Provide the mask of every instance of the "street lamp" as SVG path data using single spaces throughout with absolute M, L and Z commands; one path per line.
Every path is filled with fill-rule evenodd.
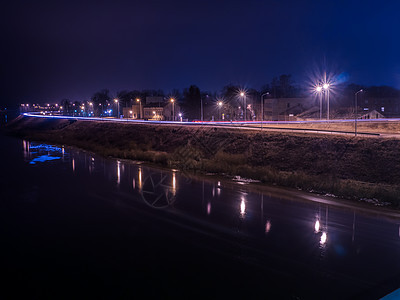
M 91 111 L 90 111 L 92 116 L 93 112 L 93 102 L 89 102 L 89 104 L 91 107 Z
M 118 99 L 114 99 L 115 104 L 116 102 L 117 108 L 118 113 L 117 118 L 119 118 L 119 103 Z
M 322 86 L 318 85 L 316 88 L 316 92 L 319 94 L 320 106 L 320 120 L 322 120 Z
M 172 97 L 170 100 L 171 104 L 172 102 L 173 114 L 173 121 L 175 121 L 175 110 L 174 103 L 175 101 Z
M 329 118 L 330 116 L 330 111 L 329 96 L 329 89 L 330 85 L 328 83 L 324 83 L 323 85 L 323 89 L 327 92 L 327 120 L 331 119 Z
M 138 103 L 139 101 L 139 110 L 138 119 L 142 118 L 141 117 L 141 101 L 138 97 L 136 100 Z
M 244 109 L 244 116 L 246 122 L 247 119 L 247 110 L 246 106 L 247 108 L 246 101 L 246 95 L 243 91 L 242 93 L 241 91 L 240 96 L 243 97 Z
M 223 104 L 222 101 L 220 101 L 217 103 L 218 107 L 218 117 L 221 121 L 221 116 L 220 118 L 221 112 L 221 108 Z
M 181 123 L 182 121 L 182 113 L 179 113 L 180 121 Z
M 269 92 L 267 92 L 261 95 L 261 131 L 263 127 L 263 123 L 264 109 L 264 103 L 263 98 L 265 95 L 269 95 Z
M 357 97 L 358 93 L 363 92 L 363 89 L 360 89 L 359 91 L 355 93 L 355 136 L 357 136 L 357 105 L 358 107 L 357 100 L 358 100 Z

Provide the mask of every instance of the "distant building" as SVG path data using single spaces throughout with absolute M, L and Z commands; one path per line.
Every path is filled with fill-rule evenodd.
M 181 113 L 180 106 L 176 102 L 172 103 L 166 100 L 162 97 L 146 97 L 146 104 L 135 104 L 130 107 L 123 108 L 123 112 L 124 118 L 138 119 L 151 120 L 174 120 L 174 112 L 175 114 L 175 120 L 179 120 L 179 113 Z
M 385 118 L 385 116 L 381 114 L 381 113 L 375 110 L 372 111 L 362 115 L 360 118 L 361 119 L 380 119 Z
M 296 120 L 296 116 L 310 108 L 313 104 L 313 100 L 306 98 L 268 98 L 264 100 L 264 120 L 269 121 L 283 121 Z
M 163 116 L 164 110 L 164 108 L 162 107 L 158 107 L 146 106 L 144 109 L 144 119 L 149 120 L 156 120 L 160 121 L 165 119 L 164 114 Z
M 386 98 L 380 97 L 366 97 L 361 101 L 359 101 L 358 105 L 364 113 L 375 111 L 374 110 L 380 113 L 385 115 L 387 117 L 400 117 L 400 99 L 395 97 L 384 97 Z
M 123 110 L 123 116 L 124 118 L 141 119 L 143 116 L 143 106 L 140 104 L 135 104 L 130 107 L 124 107 Z

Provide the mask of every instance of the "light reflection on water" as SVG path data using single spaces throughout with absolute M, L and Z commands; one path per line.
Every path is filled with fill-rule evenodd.
M 35 143 L 28 141 L 24 140 L 22 141 L 23 147 L 24 157 L 25 161 L 29 162 L 29 164 L 36 165 L 34 164 L 48 162 L 60 159 L 64 159 L 64 145 L 62 148 L 50 145 L 41 143 Z
M 178 171 L 160 170 L 121 160 L 107 160 L 88 153 L 42 144 L 23 141 L 24 160 L 28 162 L 39 161 L 44 163 L 63 158 L 71 173 L 112 182 L 115 192 L 123 192 L 131 195 L 131 205 L 138 203 L 145 204 L 153 209 L 169 211 L 188 216 L 194 221 L 207 222 L 216 228 L 224 228 L 236 235 L 251 236 L 256 242 L 251 247 L 266 253 L 274 251 L 274 255 L 287 256 L 294 260 L 300 260 L 308 266 L 316 265 L 321 269 L 321 261 L 325 261 L 325 271 L 346 272 L 347 268 L 360 269 L 356 276 L 364 277 L 373 276 L 368 270 L 378 269 L 382 265 L 388 265 L 379 260 L 390 256 L 394 259 L 393 268 L 400 268 L 400 229 L 399 220 L 389 220 L 373 216 L 367 216 L 356 210 L 337 208 L 322 203 L 300 202 L 245 188 L 243 184 L 238 188 L 218 179 L 210 178 L 189 178 L 183 173 Z M 388 254 L 382 249 L 376 249 L 377 245 L 388 243 L 396 248 Z M 371 237 L 369 232 L 377 230 L 376 236 Z M 367 269 L 362 265 L 368 263 L 372 265 Z M 360 253 L 363 254 L 363 261 L 360 260 Z M 44 157 L 51 158 L 41 160 Z
M 114 178 L 118 189 L 125 189 L 124 181 L 131 181 L 131 188 L 136 194 L 142 200 L 151 206 L 157 208 L 168 208 L 177 202 L 192 201 L 191 199 L 197 199 L 199 195 L 189 189 L 189 194 L 180 195 L 180 186 L 187 192 L 188 184 L 179 185 L 179 181 L 185 182 L 188 179 L 179 175 L 179 171 L 175 170 L 169 171 L 158 171 L 142 165 L 119 160 L 106 160 L 102 158 L 95 158 L 95 156 L 86 152 L 72 151 L 72 154 L 66 151 L 64 146 L 60 147 L 41 143 L 35 143 L 24 140 L 22 142 L 24 157 L 27 162 L 34 164 L 38 162 L 49 162 L 63 158 L 70 160 L 71 169 L 73 173 L 80 172 L 86 172 L 91 175 L 94 172 L 103 172 L 105 177 Z M 260 201 L 260 212 L 262 223 L 264 233 L 269 233 L 271 229 L 274 219 L 273 214 L 266 209 L 266 205 L 273 200 L 270 196 L 253 194 L 248 195 L 247 193 L 239 192 L 236 197 L 240 200 L 237 212 L 241 219 L 245 219 L 248 214 L 248 209 L 255 210 L 255 202 Z M 204 213 L 208 216 L 211 215 L 213 205 L 211 200 L 218 196 L 222 197 L 223 186 L 220 179 L 215 181 L 211 179 L 206 181 L 201 181 L 202 186 L 201 193 L 202 202 L 206 201 Z M 314 218 L 313 225 L 314 232 L 318 239 L 320 245 L 325 245 L 328 240 L 328 205 L 318 204 L 318 212 Z M 356 229 L 356 211 L 351 212 L 352 218 L 352 224 L 349 226 L 353 242 Z M 397 236 L 400 237 L 400 225 L 396 225 L 397 229 Z M 309 202 L 310 210 L 314 210 L 315 204 Z M 207 197 L 205 190 L 211 190 L 211 194 Z M 216 208 L 220 208 L 221 203 L 217 203 Z M 233 199 L 231 195 L 231 190 L 227 196 Z M 115 165 L 114 170 L 114 175 L 112 165 Z M 125 172 L 126 168 L 130 172 Z M 260 195 L 262 199 L 257 199 Z

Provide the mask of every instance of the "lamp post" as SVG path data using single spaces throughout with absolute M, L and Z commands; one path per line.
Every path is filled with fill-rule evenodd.
M 240 96 L 243 97 L 244 111 L 244 119 L 246 122 L 247 118 L 247 110 L 246 99 L 246 95 L 243 91 L 242 93 L 241 91 Z
M 264 103 L 263 98 L 265 95 L 269 95 L 269 92 L 267 92 L 261 95 L 261 131 L 263 127 L 263 123 L 264 109 Z
M 323 89 L 327 92 L 327 120 L 331 119 L 330 118 L 330 111 L 329 96 L 329 89 L 330 85 L 328 83 L 324 83 L 323 85 Z
M 119 118 L 119 103 L 118 99 L 114 99 L 115 104 L 116 102 L 117 107 L 117 111 L 118 113 L 117 118 Z
M 320 114 L 320 120 L 322 120 L 322 86 L 317 86 L 316 89 L 317 94 L 318 92 L 320 102 L 320 106 L 319 110 Z
M 219 101 L 218 104 L 218 117 L 221 121 L 221 116 L 220 118 L 221 112 L 221 108 L 223 104 L 222 101 Z
M 138 119 L 142 118 L 141 117 L 141 101 L 138 97 L 136 100 L 138 103 L 139 101 L 139 110 Z
M 358 107 L 357 100 L 358 100 L 357 97 L 358 93 L 363 92 L 363 89 L 360 89 L 359 91 L 355 93 L 355 118 L 354 116 L 355 120 L 355 136 L 357 136 L 357 105 Z
M 174 103 L 175 101 L 172 97 L 170 100 L 172 104 L 173 112 L 173 121 L 175 121 L 175 112 Z

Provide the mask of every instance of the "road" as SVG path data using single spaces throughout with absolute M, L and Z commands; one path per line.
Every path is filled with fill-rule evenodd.
M 38 113 L 23 113 L 24 116 L 33 117 L 53 119 L 64 119 L 90 121 L 115 122 L 141 124 L 175 126 L 207 126 L 251 130 L 260 130 L 284 132 L 309 133 L 320 134 L 349 135 L 351 136 L 355 135 L 354 130 L 335 130 L 335 125 L 339 126 L 344 124 L 353 123 L 353 120 L 348 119 L 328 120 L 298 121 L 227 121 L 194 121 L 190 122 L 186 121 L 159 121 L 147 120 L 125 119 L 90 117 L 65 116 L 55 115 L 42 115 Z M 367 132 L 358 130 L 356 135 L 366 137 L 393 138 L 400 139 L 400 133 L 395 132 L 375 131 Z M 361 119 L 356 121 L 360 124 L 372 123 L 385 124 L 396 124 L 400 123 L 400 118 L 395 118 L 393 119 Z M 323 125 L 332 127 L 328 129 L 312 128 L 305 128 L 301 125 L 311 125 L 316 126 Z

